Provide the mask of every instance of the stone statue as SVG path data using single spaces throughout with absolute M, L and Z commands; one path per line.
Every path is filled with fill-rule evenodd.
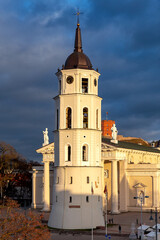
M 117 140 L 118 131 L 115 124 L 114 123 L 112 129 L 111 127 L 112 134 L 112 138 L 113 140 Z
M 45 131 L 43 131 L 44 139 L 43 147 L 44 146 L 46 145 L 49 144 L 49 138 L 48 133 L 48 129 L 47 127 Z

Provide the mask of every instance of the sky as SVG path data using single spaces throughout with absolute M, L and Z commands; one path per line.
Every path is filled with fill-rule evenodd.
M 119 134 L 126 136 L 139 137 L 149 141 L 160 139 L 160 17 L 160 0 L 154 0 L 42 0 L 0 0 L 0 140 L 10 144 L 22 155 L 28 160 L 41 161 L 41 156 L 35 151 L 42 146 L 43 140 L 43 131 L 47 127 L 49 130 L 49 136 L 50 142 L 54 141 L 53 131 L 54 129 L 54 104 L 53 97 L 57 95 L 58 91 L 58 81 L 55 75 L 58 68 L 61 68 L 68 56 L 73 52 L 76 23 L 76 18 L 75 14 L 78 8 L 83 13 L 80 17 L 80 23 L 82 38 L 83 51 L 90 59 L 95 70 L 97 67 L 101 75 L 99 81 L 99 96 L 103 98 L 102 105 L 102 119 L 106 119 L 106 112 L 108 112 L 108 119 L 115 120 Z

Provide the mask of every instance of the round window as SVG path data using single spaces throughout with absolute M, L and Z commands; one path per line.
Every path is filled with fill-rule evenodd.
M 73 83 L 74 79 L 73 80 L 73 76 L 68 76 L 66 82 L 67 80 L 68 85 L 69 84 Z

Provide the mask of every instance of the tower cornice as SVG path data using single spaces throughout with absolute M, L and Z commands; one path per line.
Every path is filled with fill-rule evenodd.
M 101 74 L 97 71 L 93 69 L 92 70 L 86 69 L 76 68 L 74 69 L 63 69 L 56 72 L 55 75 L 58 77 L 62 75 L 63 74 L 70 73 L 71 71 L 75 74 L 78 73 L 76 74 L 81 73 L 87 73 L 91 74 L 91 70 L 95 75 L 97 75 L 98 78 Z
M 82 93 L 68 93 L 66 94 L 60 94 L 54 97 L 53 99 L 55 100 L 61 97 L 62 96 L 68 96 L 66 95 L 70 96 L 72 95 L 85 96 L 93 96 L 101 100 L 102 100 L 104 99 L 95 94 L 91 94 L 87 93 L 88 94 Z

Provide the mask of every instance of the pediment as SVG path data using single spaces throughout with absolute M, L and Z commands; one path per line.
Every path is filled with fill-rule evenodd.
M 37 153 L 46 154 L 54 154 L 54 142 L 51 143 L 46 145 L 36 150 Z
M 136 184 L 132 187 L 137 188 L 145 188 L 147 186 L 141 183 L 138 183 Z

